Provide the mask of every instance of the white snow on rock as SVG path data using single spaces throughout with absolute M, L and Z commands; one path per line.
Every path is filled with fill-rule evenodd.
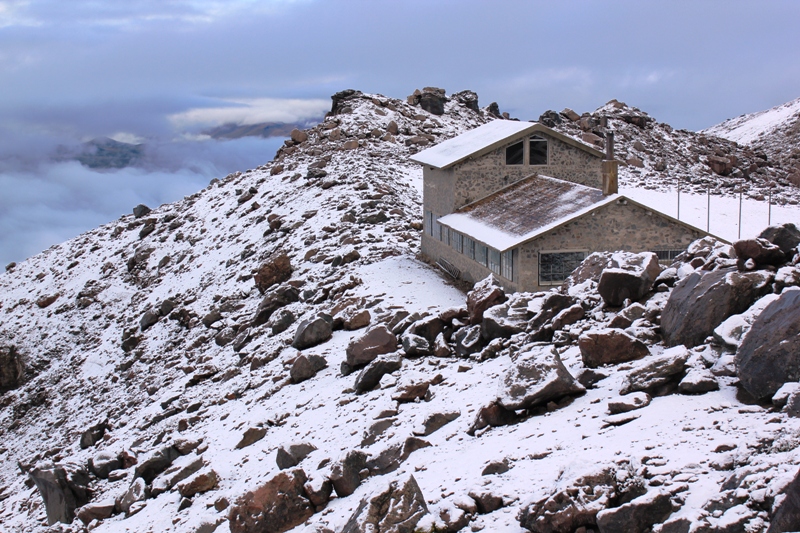
M 798 98 L 767 110 L 747 114 L 727 120 L 719 124 L 703 130 L 702 133 L 719 136 L 745 145 L 751 143 L 759 138 L 768 134 L 791 119 L 800 118 L 800 98 Z

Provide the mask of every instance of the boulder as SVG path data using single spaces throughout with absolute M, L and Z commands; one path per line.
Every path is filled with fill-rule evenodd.
M 139 204 L 133 208 L 133 214 L 136 219 L 140 218 L 150 213 L 151 209 L 147 206 L 143 204 Z
M 800 381 L 800 288 L 788 288 L 774 300 L 765 306 L 755 319 L 749 331 L 744 335 L 735 357 L 736 370 L 741 384 L 752 396 L 758 399 L 773 395 L 784 383 Z
M 429 343 L 424 337 L 406 332 L 402 337 L 402 345 L 404 353 L 409 357 L 414 357 L 428 355 L 432 353 Z
M 704 368 L 692 368 L 679 383 L 678 388 L 679 392 L 683 394 L 699 394 L 719 390 L 719 383 L 711 372 Z
M 533 314 L 533 316 L 528 323 L 527 329 L 534 332 L 533 335 L 538 336 L 537 330 L 539 332 L 560 313 L 570 307 L 575 303 L 572 297 L 556 292 L 551 291 L 541 297 L 535 298 L 528 302 L 527 308 L 527 312 Z M 547 340 L 545 339 L 536 339 L 539 340 Z M 552 328 L 550 328 L 552 336 Z
M 432 88 L 424 88 L 421 95 L 420 94 L 419 104 L 421 108 L 430 113 L 436 115 L 444 115 L 444 105 L 447 100 L 444 89 L 435 88 L 431 87 Z
M 235 447 L 235 449 L 241 449 L 251 445 L 265 437 L 267 432 L 267 427 L 255 426 L 254 427 L 250 427 L 244 432 L 242 437 Z
M 323 314 L 319 314 L 309 319 L 302 321 L 298 326 L 291 346 L 299 350 L 319 345 L 331 338 L 333 332 L 332 325 L 332 320 L 329 316 Z
M 794 478 L 783 490 L 782 499 L 776 497 L 769 528 L 766 533 L 780 533 L 794 531 L 800 531 L 800 471 L 798 471 Z
M 509 338 L 513 335 L 525 331 L 528 325 L 528 312 L 526 307 L 520 308 L 512 308 L 508 302 L 488 308 L 483 314 L 483 321 L 481 325 L 481 333 L 484 339 L 488 341 L 498 338 Z
M 151 497 L 155 497 L 170 490 L 179 483 L 185 480 L 197 472 L 205 465 L 202 457 L 188 455 L 179 458 L 168 468 L 161 474 L 154 479 L 150 486 Z
M 429 414 L 418 429 L 414 430 L 414 434 L 418 436 L 428 436 L 444 426 L 460 417 L 460 411 L 448 411 L 446 412 L 438 412 Z
M 478 431 L 487 427 L 498 427 L 515 423 L 520 419 L 513 410 L 506 409 L 495 401 L 481 408 L 478 412 L 472 425 L 467 431 L 468 435 L 473 436 Z
M 178 490 L 181 496 L 185 498 L 191 498 L 198 494 L 207 492 L 217 487 L 219 480 L 218 475 L 212 468 L 204 471 L 196 473 L 184 481 L 178 484 Z
M 268 291 L 264 296 L 257 309 L 252 325 L 257 326 L 267 323 L 273 313 L 280 308 L 299 300 L 299 292 L 297 288 L 287 284 L 283 284 Z
M 643 342 L 620 330 L 608 328 L 599 330 L 593 330 L 579 336 L 578 343 L 584 365 L 589 368 L 595 368 L 602 365 L 617 364 L 643 358 L 651 353 Z
M 787 255 L 790 260 L 797 251 L 797 247 L 800 242 L 800 231 L 793 223 L 786 223 L 780 226 L 771 226 L 762 231 L 758 238 L 764 239 L 773 244 L 779 247 L 782 252 Z
M 363 499 L 340 533 L 370 533 L 374 532 L 397 533 L 410 533 L 417 531 L 416 527 L 422 517 L 429 513 L 425 499 L 418 484 L 413 476 L 409 477 L 402 485 L 397 480 L 390 482 L 388 488 L 370 499 L 368 503 L 366 499 Z
M 508 410 L 526 409 L 560 399 L 565 396 L 584 393 L 586 389 L 576 381 L 563 364 L 557 352 L 552 346 L 544 345 L 530 347 L 527 351 L 519 353 L 514 363 L 505 373 L 500 382 L 498 398 L 498 403 Z
M 381 324 L 370 328 L 362 335 L 351 340 L 346 349 L 346 363 L 352 368 L 356 368 L 364 365 L 372 361 L 380 355 L 391 353 L 397 350 L 397 337 L 386 326 Z
M 608 268 L 604 269 L 600 277 L 597 289 L 599 294 L 607 304 L 616 307 L 620 307 L 627 298 L 635 302 L 640 299 L 650 291 L 655 280 L 661 271 L 656 254 L 651 252 L 644 252 L 637 254 L 626 252 L 615 252 L 611 257 Z
M 523 505 L 519 515 L 520 526 L 534 533 L 572 533 L 582 528 L 593 529 L 597 528 L 597 515 L 612 504 L 624 503 L 645 493 L 642 481 L 633 477 L 627 469 L 622 469 L 614 465 L 598 467 L 596 471 L 573 480 L 553 491 L 551 495 Z M 618 533 L 628 532 L 622 528 Z
M 282 472 L 254 491 L 245 493 L 230 509 L 228 516 L 229 526 L 231 533 L 249 533 L 257 531 L 263 533 L 283 533 L 301 524 L 314 514 L 315 507 L 309 500 L 304 486 L 308 480 L 302 468 L 287 472 Z
M 708 272 L 693 272 L 681 280 L 672 291 L 662 313 L 661 328 L 665 343 L 669 346 L 683 344 L 688 347 L 693 347 L 703 342 L 726 319 L 732 315 L 744 312 L 760 297 L 769 292 L 773 275 L 765 271 L 741 273 L 732 268 L 725 268 Z
M 371 320 L 371 313 L 366 309 L 348 309 L 342 316 L 344 329 L 350 331 L 360 329 L 369 325 Z
M 451 95 L 451 98 L 458 102 L 462 104 L 466 107 L 476 112 L 480 111 L 478 103 L 478 95 L 474 91 L 468 90 L 464 90 Z
M 88 503 L 76 511 L 76 516 L 82 521 L 84 525 L 87 525 L 94 520 L 103 520 L 112 516 L 115 509 L 115 501 L 111 499 L 101 501 Z
M 628 373 L 623 380 L 620 394 L 624 395 L 639 391 L 654 395 L 661 395 L 672 391 L 679 381 L 683 378 L 687 362 L 690 354 L 688 350 L 681 345 L 664 351 L 661 355 L 649 358 Z
M 650 530 L 653 525 L 663 522 L 673 511 L 670 494 L 666 491 L 654 490 L 631 501 L 621 506 L 600 511 L 596 517 L 597 523 L 600 533 L 617 533 L 621 532 L 632 533 L 643 533 Z
M 295 322 L 296 318 L 294 314 L 289 309 L 282 308 L 275 311 L 267 322 L 267 326 L 270 327 L 273 335 L 277 335 L 285 331 Z
M 467 298 L 467 307 L 470 324 L 474 325 L 482 322 L 484 312 L 489 308 L 502 303 L 506 300 L 505 294 L 502 288 L 493 276 L 489 275 L 488 277 L 474 285 L 473 290 L 468 293 Z
M 135 503 L 140 502 L 146 499 L 148 494 L 145 480 L 140 477 L 137 477 L 125 492 L 116 498 L 115 503 L 115 511 L 121 513 L 128 515 L 131 514 L 131 509 Z
M 100 479 L 107 479 L 109 472 L 122 468 L 122 462 L 117 453 L 106 450 L 98 453 L 88 460 L 88 469 Z
M 333 465 L 331 471 L 329 478 L 331 481 L 334 489 L 339 497 L 346 497 L 354 492 L 362 482 L 361 472 L 367 469 L 367 454 L 359 450 L 351 450 L 344 458 Z
M 157 323 L 160 317 L 160 313 L 155 309 L 148 309 L 143 315 L 140 319 L 139 323 L 141 331 L 145 331 L 153 325 Z
M 457 355 L 464 357 L 481 351 L 485 344 L 484 340 L 481 333 L 481 326 L 479 324 L 462 328 L 455 332 L 453 338 L 455 342 Z
M 358 375 L 354 384 L 354 390 L 359 394 L 367 392 L 375 388 L 380 382 L 381 378 L 385 375 L 399 370 L 402 366 L 402 357 L 397 354 L 392 355 L 386 355 L 378 358 L 370 362 Z
M 555 332 L 562 329 L 566 326 L 570 325 L 584 318 L 585 314 L 583 307 L 579 304 L 575 304 L 559 312 L 553 319 L 552 327 Z
M 436 316 L 431 316 L 424 318 L 422 318 L 411 324 L 407 330 L 408 333 L 420 336 L 426 339 L 429 345 L 433 345 L 437 336 L 443 331 L 446 324 L 444 320 Z
M 395 393 L 391 395 L 392 400 L 401 403 L 411 402 L 416 400 L 425 398 L 428 393 L 430 386 L 430 381 L 423 381 L 423 382 L 404 385 L 397 388 Z
M 226 327 L 221 330 L 214 336 L 214 340 L 216 345 L 221 347 L 225 346 L 229 344 L 237 337 L 237 330 L 231 327 Z
M 758 238 L 754 239 L 747 239 L 734 242 L 733 246 L 737 259 L 737 263 L 740 269 L 744 269 L 745 262 L 751 259 L 757 265 L 779 265 L 785 261 L 785 255 L 781 248 L 765 239 Z
M 489 514 L 503 507 L 505 503 L 502 496 L 498 496 L 488 490 L 484 489 L 478 490 L 476 489 L 469 492 L 467 495 L 475 501 L 477 512 L 480 514 Z
M 18 353 L 14 346 L 0 346 L 0 393 L 2 393 L 17 388 L 22 382 L 25 370 L 22 358 Z
M 91 497 L 91 492 L 89 488 L 89 476 L 85 469 L 75 464 L 67 463 L 68 464 L 37 467 L 27 472 L 30 478 L 36 486 L 44 502 L 48 525 L 52 525 L 58 522 L 68 524 L 72 522 L 75 517 L 76 509 L 88 503 Z
M 294 443 L 284 447 L 283 446 L 278 449 L 276 459 L 277 466 L 282 470 L 295 467 L 306 457 L 317 448 L 311 444 L 307 443 Z
M 315 376 L 317 372 L 327 367 L 327 360 L 322 356 L 314 354 L 306 356 L 301 354 L 295 360 L 290 370 L 290 378 L 293 383 L 298 384 Z
M 614 415 L 624 413 L 643 408 L 650 404 L 651 398 L 649 394 L 642 392 L 634 392 L 622 397 L 608 402 L 608 410 L 609 414 Z
M 296 128 L 291 131 L 290 136 L 291 140 L 296 143 L 300 143 L 305 142 L 308 138 L 308 134 L 304 131 Z
M 781 386 L 772 397 L 771 401 L 774 407 L 781 410 L 785 405 L 786 406 L 790 398 L 796 397 L 800 397 L 800 383 L 796 382 L 789 382 Z
M 757 301 L 744 312 L 739 314 L 732 315 L 726 319 L 718 326 L 714 329 L 713 334 L 714 338 L 719 342 L 733 348 L 738 348 L 744 336 L 750 329 L 753 323 L 767 305 L 778 298 L 778 294 L 768 294 Z
M 562 285 L 562 290 L 568 291 L 580 285 L 582 285 L 588 281 L 599 282 L 600 277 L 604 269 L 610 267 L 611 258 L 613 254 L 612 252 L 593 252 L 584 259 L 581 263 L 567 278 Z
M 152 483 L 153 479 L 171 465 L 174 460 L 181 455 L 173 446 L 169 445 L 148 454 L 144 459 L 138 462 L 133 475 L 138 478 L 143 478 L 146 484 Z
M 289 256 L 283 252 L 272 256 L 264 263 L 259 268 L 254 277 L 255 284 L 260 293 L 263 294 L 274 285 L 282 283 L 290 279 L 292 274 L 293 270 Z

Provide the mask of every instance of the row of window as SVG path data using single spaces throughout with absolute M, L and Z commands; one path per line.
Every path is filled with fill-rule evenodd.
M 523 165 L 525 160 L 525 144 L 528 143 L 528 165 L 548 165 L 548 141 L 542 137 L 535 135 L 520 141 L 507 147 L 505 153 L 506 165 Z
M 429 211 L 425 211 L 426 232 L 431 236 L 450 246 L 456 251 L 486 267 L 492 272 L 509 280 L 513 280 L 514 271 L 513 256 L 513 250 L 502 252 L 482 244 L 469 237 L 438 223 L 438 217 Z

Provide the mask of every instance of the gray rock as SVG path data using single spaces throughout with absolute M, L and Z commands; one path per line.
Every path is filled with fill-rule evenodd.
M 526 351 L 518 354 L 514 363 L 506 372 L 501 380 L 498 396 L 498 402 L 505 408 L 511 410 L 525 409 L 559 399 L 565 396 L 584 393 L 586 389 L 574 379 L 563 364 L 558 354 L 552 346 L 533 346 Z
M 371 362 L 381 355 L 394 352 L 397 348 L 398 343 L 397 338 L 386 326 L 381 324 L 370 328 L 360 336 L 353 339 L 348 345 L 346 349 L 346 363 L 352 368 L 357 368 Z
M 402 344 L 403 350 L 408 357 L 415 357 L 419 356 L 430 355 L 431 351 L 429 343 L 424 337 L 406 332 L 402 337 Z
M 150 487 L 151 496 L 155 497 L 170 490 L 179 483 L 187 479 L 198 471 L 205 465 L 202 457 L 194 456 L 183 456 L 175 461 L 171 466 L 153 480 Z
M 800 381 L 800 289 L 790 288 L 785 290 L 777 299 L 768 304 L 755 319 L 750 329 L 742 340 L 735 357 L 737 374 L 742 385 L 752 396 L 759 399 L 773 395 L 784 383 Z
M 429 345 L 433 345 L 437 336 L 443 331 L 446 324 L 444 320 L 436 316 L 429 316 L 418 320 L 409 326 L 407 333 L 413 334 L 424 337 L 428 341 Z
M 88 503 L 91 497 L 91 492 L 89 488 L 89 477 L 85 469 L 77 465 L 69 464 L 46 466 L 32 469 L 27 473 L 36 486 L 44 501 L 48 525 L 52 525 L 58 522 L 69 524 L 74 520 L 76 509 Z
M 758 238 L 765 239 L 771 243 L 779 247 L 782 252 L 791 258 L 800 242 L 800 231 L 793 223 L 786 223 L 780 226 L 771 226 L 762 231 Z
M 596 517 L 600 533 L 617 533 L 621 532 L 632 533 L 643 533 L 650 530 L 653 525 L 663 522 L 673 511 L 670 494 L 666 492 L 654 490 L 621 506 L 600 511 Z
M 79 445 L 81 449 L 86 449 L 95 445 L 101 441 L 108 427 L 108 421 L 103 421 L 89 428 L 82 433 Z
M 122 468 L 122 462 L 116 453 L 106 450 L 98 453 L 93 457 L 88 460 L 88 469 L 99 478 L 103 479 L 107 479 L 110 472 Z
M 509 301 L 489 308 L 483 313 L 483 321 L 481 325 L 481 333 L 483 337 L 487 341 L 498 338 L 509 338 L 513 335 L 525 331 L 528 325 L 528 313 L 526 307 L 521 308 L 512 308 Z
M 311 355 L 299 355 L 295 360 L 290 370 L 290 378 L 293 383 L 297 384 L 307 380 L 313 377 L 321 370 L 327 367 L 327 360 L 319 355 L 313 354 Z
M 796 394 L 800 393 L 800 383 L 796 382 L 789 382 L 781 386 L 772 397 L 772 405 L 779 409 L 783 408 L 787 403 L 790 397 Z
M 582 359 L 586 367 L 593 368 L 604 365 L 617 364 L 643 358 L 650 353 L 646 345 L 641 341 L 618 329 L 607 328 L 607 329 L 589 331 L 579 337 L 578 343 Z
M 103 520 L 112 516 L 115 509 L 115 501 L 111 499 L 101 501 L 88 503 L 76 511 L 76 516 L 82 521 L 84 525 L 87 525 L 94 520 Z
M 133 208 L 133 214 L 136 219 L 140 218 L 150 213 L 151 209 L 147 206 L 143 204 L 139 204 Z
M 140 477 L 137 477 L 125 492 L 115 499 L 115 511 L 121 513 L 128 515 L 131 511 L 131 507 L 137 502 L 145 500 L 147 496 L 146 481 Z
M 447 411 L 449 412 L 433 413 L 427 416 L 423 422 L 420 428 L 414 431 L 414 434 L 418 436 L 426 436 L 433 433 L 445 425 L 455 420 L 460 417 L 460 411 Z
M 273 313 L 277 310 L 291 303 L 298 301 L 300 293 L 297 288 L 287 284 L 282 284 L 266 292 L 257 309 L 252 325 L 257 326 L 267 323 Z
M 270 327 L 273 335 L 277 335 L 285 331 L 296 321 L 296 317 L 289 309 L 282 308 L 275 311 L 267 322 L 268 327 Z
M 468 493 L 468 496 L 474 500 L 479 514 L 489 514 L 503 507 L 505 504 L 502 496 L 498 496 L 489 490 L 484 489 L 480 490 L 473 490 Z
M 413 476 L 409 477 L 402 485 L 397 481 L 393 481 L 389 484 L 388 488 L 367 501 L 363 499 L 340 533 L 370 533 L 374 532 L 397 533 L 413 533 L 422 517 L 428 514 L 427 504 L 419 486 Z
M 504 473 L 510 470 L 509 462 L 507 458 L 501 461 L 493 461 L 488 464 L 484 468 L 481 473 L 482 476 L 491 475 L 495 475 Z
M 702 343 L 724 320 L 732 315 L 744 312 L 748 308 L 760 297 L 769 291 L 773 275 L 765 271 L 741 273 L 729 268 L 706 272 L 694 272 L 681 280 L 672 291 L 662 313 L 661 326 L 665 342 L 669 347 L 681 344 L 692 347 Z
M 656 254 L 649 252 L 644 252 L 637 254 L 626 252 L 617 252 L 611 255 L 609 267 L 604 269 L 600 277 L 597 288 L 598 292 L 605 302 L 614 307 L 621 306 L 626 299 L 636 301 L 640 299 L 650 291 L 654 282 L 661 270 Z
M 359 394 L 373 390 L 380 382 L 381 378 L 385 375 L 399 370 L 402 366 L 402 357 L 397 354 L 379 357 L 371 362 L 357 375 L 354 385 L 355 392 Z
M 642 392 L 634 392 L 627 395 L 608 402 L 608 408 L 609 414 L 613 415 L 631 411 L 645 407 L 650 404 L 651 398 L 649 394 Z
M 783 491 L 784 497 L 772 510 L 772 516 L 767 533 L 780 533 L 794 531 L 800 531 L 800 472 L 798 472 L 792 481 L 787 485 Z
M 468 435 L 473 436 L 478 431 L 487 427 L 498 427 L 513 424 L 520 419 L 513 410 L 506 409 L 495 401 L 484 407 L 479 410 L 472 425 L 467 431 Z
M 219 310 L 215 309 L 204 316 L 202 320 L 203 325 L 208 328 L 212 326 L 215 323 L 222 319 L 223 317 Z
M 462 358 L 481 351 L 485 344 L 484 340 L 481 333 L 481 325 L 475 325 L 462 328 L 456 331 L 453 338 L 456 344 L 456 353 Z
M 585 317 L 585 313 L 583 307 L 579 304 L 575 304 L 561 311 L 554 317 L 552 326 L 555 332 L 562 329 L 566 326 L 571 325 Z
M 307 443 L 294 443 L 286 447 L 279 447 L 276 458 L 276 462 L 279 469 L 283 470 L 297 466 L 301 461 L 317 448 L 311 444 Z
M 679 382 L 683 378 L 687 362 L 690 354 L 686 348 L 679 346 L 667 350 L 658 356 L 649 358 L 627 374 L 623 380 L 620 394 L 624 395 L 634 392 L 641 391 L 653 395 L 659 395 L 670 392 Z
M 230 343 L 236 338 L 237 334 L 236 330 L 231 327 L 226 327 L 221 330 L 214 336 L 214 340 L 216 345 L 221 347 L 225 346 Z
M 353 493 L 362 482 L 361 473 L 367 466 L 367 454 L 358 450 L 354 450 L 349 452 L 343 459 L 332 466 L 329 478 L 331 480 L 334 489 L 339 497 L 346 497 Z
M 145 331 L 153 325 L 159 321 L 160 315 L 158 311 L 154 309 L 148 309 L 141 318 L 139 322 L 141 331 Z
M 298 326 L 292 344 L 293 347 L 300 350 L 319 345 L 332 337 L 332 320 L 327 316 L 320 314 L 309 319 L 302 321 Z
M 153 480 L 158 475 L 171 465 L 174 460 L 181 455 L 173 446 L 169 446 L 165 446 L 151 453 L 138 463 L 134 472 L 134 476 L 138 478 L 143 478 L 146 484 L 150 484 Z
M 260 440 L 264 438 L 267 432 L 267 427 L 255 426 L 249 428 L 244 432 L 242 437 L 235 447 L 235 449 L 241 449 L 245 447 L 249 446 Z
M 757 265 L 772 265 L 777 266 L 784 262 L 786 258 L 784 253 L 781 248 L 771 243 L 767 239 L 758 238 L 754 239 L 745 239 L 734 242 L 733 246 L 737 259 L 739 267 L 743 267 L 748 260 L 752 260 Z
M 704 368 L 692 368 L 680 382 L 678 386 L 679 392 L 683 394 L 699 394 L 719 390 L 719 383 L 710 371 Z

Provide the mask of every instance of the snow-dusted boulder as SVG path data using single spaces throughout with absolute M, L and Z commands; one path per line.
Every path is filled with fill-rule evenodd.
M 615 364 L 640 359 L 650 354 L 647 347 L 643 342 L 620 330 L 608 328 L 590 331 L 580 336 L 578 342 L 582 359 L 585 365 L 590 368 L 611 364 Z
M 658 395 L 672 390 L 683 377 L 690 352 L 682 346 L 667 350 L 659 356 L 648 358 L 627 374 L 623 381 L 620 394 L 624 395 L 633 392 L 641 391 L 653 395 Z
M 37 467 L 28 472 L 29 477 L 33 481 L 44 501 L 48 525 L 52 525 L 58 522 L 69 524 L 74 520 L 76 509 L 89 502 L 91 495 L 89 488 L 89 477 L 84 468 L 73 464 L 68 463 L 61 465 L 53 465 Z
M 511 410 L 525 409 L 559 399 L 565 396 L 584 393 L 586 389 L 571 375 L 562 362 L 558 354 L 552 346 L 533 346 L 523 353 L 518 354 L 514 364 L 509 368 L 501 379 L 499 390 L 498 401 L 504 408 Z
M 467 294 L 467 308 L 469 315 L 470 324 L 479 324 L 483 319 L 483 315 L 486 310 L 491 307 L 502 303 L 507 299 L 502 288 L 492 275 L 475 284 L 472 291 Z
M 377 357 L 381 355 L 393 352 L 397 349 L 397 337 L 383 325 L 378 325 L 370 328 L 362 335 L 353 339 L 348 345 L 346 349 L 346 363 L 352 368 L 356 368 L 364 365 L 372 361 Z
M 662 490 L 654 490 L 644 495 L 640 496 L 621 506 L 601 511 L 596 515 L 597 523 L 600 533 L 634 532 L 647 531 L 654 525 L 663 521 L 673 512 L 670 494 Z
M 737 348 L 745 334 L 749 331 L 756 318 L 768 304 L 776 300 L 779 295 L 769 294 L 757 301 L 743 313 L 732 315 L 725 320 L 714 330 L 713 334 L 716 340 L 733 348 Z
M 694 272 L 679 282 L 672 291 L 662 313 L 661 325 L 665 343 L 669 346 L 681 344 L 692 347 L 702 343 L 720 323 L 732 315 L 744 312 L 759 298 L 770 291 L 773 274 L 767 271 L 738 272 L 730 267 L 709 272 Z
M 340 533 L 353 533 L 390 532 L 401 533 L 415 531 L 418 523 L 428 512 L 427 504 L 419 486 L 412 475 L 402 485 L 396 480 L 389 483 L 388 488 L 372 497 L 369 501 L 363 499 Z
M 305 472 L 301 468 L 288 472 L 282 472 L 254 491 L 248 492 L 237 501 L 231 508 L 228 515 L 230 533 L 245 533 L 256 531 L 284 532 L 301 524 L 313 515 L 315 508 L 309 500 L 304 487 L 307 480 Z
M 649 292 L 661 271 L 657 256 L 651 252 L 644 252 L 636 254 L 625 252 L 615 252 L 609 262 L 609 266 L 603 270 L 599 280 L 597 290 L 605 302 L 614 307 L 621 306 L 626 299 L 637 301 Z
M 743 387 L 756 398 L 771 396 L 785 383 L 800 380 L 800 288 L 789 288 L 766 306 L 753 322 L 752 326 L 742 340 L 735 357 L 737 374 Z

